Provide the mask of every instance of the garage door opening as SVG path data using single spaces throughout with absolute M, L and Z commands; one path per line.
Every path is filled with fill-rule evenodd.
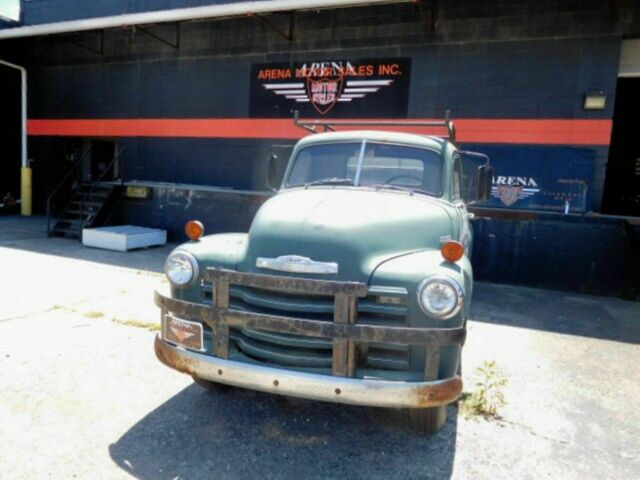
M 640 132 L 640 77 L 620 78 L 618 81 L 613 120 L 613 129 L 606 175 L 603 203 L 603 212 L 609 214 L 631 216 L 640 216 L 640 143 L 638 139 Z
M 21 153 L 21 79 L 20 72 L 10 68 L 0 66 L 0 92 L 2 92 L 2 107 L 0 111 L 0 202 L 0 215 L 21 213 L 17 202 L 20 197 Z

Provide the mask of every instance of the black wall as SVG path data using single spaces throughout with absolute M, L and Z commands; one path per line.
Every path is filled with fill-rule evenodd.
M 533 216 L 527 219 L 477 218 L 473 221 L 474 235 L 474 248 L 472 260 L 474 275 L 477 280 L 607 295 L 620 295 L 630 298 L 638 298 L 640 294 L 640 228 L 620 219 L 595 218 L 547 214 Z
M 121 224 L 130 223 L 168 230 L 170 241 L 187 241 L 184 229 L 186 222 L 195 219 L 200 220 L 204 224 L 206 233 L 225 232 L 247 232 L 255 214 L 264 201 L 269 198 L 270 194 L 252 194 L 248 195 L 229 192 L 202 191 L 192 191 L 169 186 L 152 188 L 150 198 L 145 200 L 133 199 L 122 197 L 110 220 L 114 224 Z

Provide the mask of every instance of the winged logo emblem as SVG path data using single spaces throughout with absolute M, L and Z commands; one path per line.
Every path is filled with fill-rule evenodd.
M 316 77 L 310 76 L 303 82 L 279 83 L 264 83 L 263 87 L 277 95 L 298 103 L 311 103 L 316 110 L 322 115 L 326 114 L 339 103 L 347 103 L 360 100 L 370 94 L 374 94 L 383 88 L 392 85 L 394 79 L 370 80 L 347 80 L 342 76 L 332 76 Z
M 521 200 L 527 199 L 539 193 L 541 189 L 533 177 L 499 176 L 494 179 L 491 193 L 493 197 L 499 199 L 503 205 L 509 207 Z
M 338 273 L 338 264 L 334 262 L 323 262 L 315 261 L 307 257 L 295 255 L 286 255 L 273 258 L 259 257 L 256 261 L 256 267 L 261 268 L 296 273 L 334 274 Z

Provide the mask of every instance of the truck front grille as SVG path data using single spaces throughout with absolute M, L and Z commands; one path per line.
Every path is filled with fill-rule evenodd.
M 236 347 L 246 355 L 262 362 L 289 367 L 314 368 L 332 368 L 332 339 L 285 334 L 249 328 L 231 329 L 230 335 Z M 230 291 L 230 309 L 256 313 L 331 322 L 333 320 L 334 308 L 333 299 L 325 296 L 291 294 L 247 287 L 231 286 Z M 407 326 L 406 292 L 394 297 L 385 294 L 385 299 L 394 298 L 393 303 L 380 303 L 378 295 L 372 294 L 359 301 L 357 323 L 362 324 L 392 326 Z M 409 370 L 409 345 L 397 345 L 372 343 L 367 345 L 357 345 L 359 354 L 358 366 L 375 370 Z M 212 300 L 212 289 L 210 284 L 203 282 L 202 289 L 203 300 L 209 304 Z

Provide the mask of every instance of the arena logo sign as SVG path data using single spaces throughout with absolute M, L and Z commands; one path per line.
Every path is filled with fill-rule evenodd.
M 524 200 L 533 196 L 541 191 L 540 187 L 533 177 L 517 176 L 494 176 L 492 184 L 492 196 L 498 199 L 506 206 L 511 206 L 520 200 Z
M 335 60 L 302 62 L 295 64 L 258 64 L 253 66 L 250 99 L 250 111 L 252 117 L 290 117 L 294 110 L 299 110 L 303 116 L 362 117 L 389 117 L 404 118 L 407 114 L 410 67 L 410 59 L 379 59 L 375 60 Z

